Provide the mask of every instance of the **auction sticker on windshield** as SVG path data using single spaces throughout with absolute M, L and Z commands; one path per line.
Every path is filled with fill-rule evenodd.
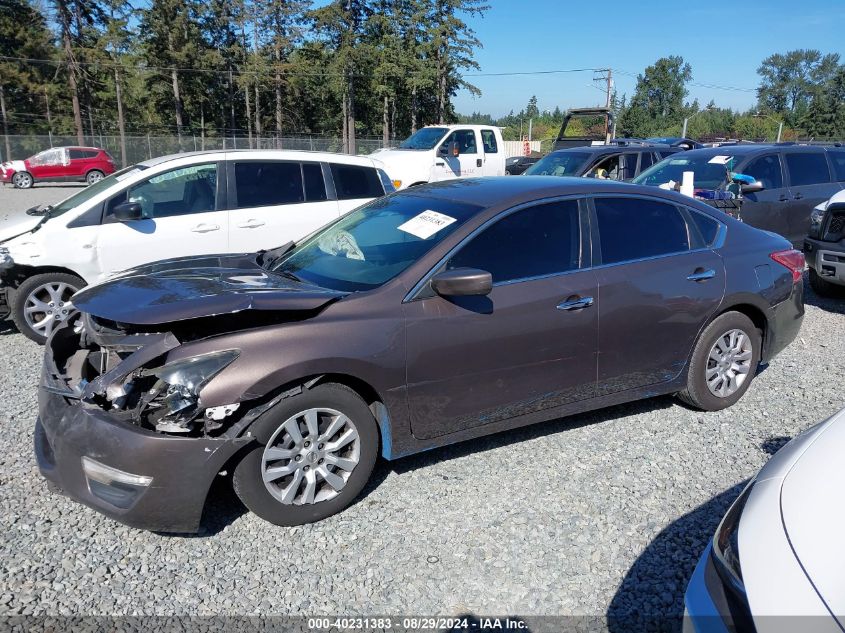
M 442 229 L 455 222 L 457 219 L 431 210 L 426 210 L 396 228 L 402 231 L 423 239 L 427 239 Z

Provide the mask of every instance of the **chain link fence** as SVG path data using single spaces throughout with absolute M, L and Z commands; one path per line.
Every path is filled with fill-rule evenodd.
M 316 135 L 295 136 L 227 137 L 208 137 L 185 135 L 181 137 L 148 135 L 144 136 L 125 136 L 127 165 L 160 156 L 182 152 L 209 150 L 248 149 L 277 149 L 323 151 L 341 153 L 343 146 L 342 139 Z M 24 159 L 38 152 L 53 147 L 74 146 L 79 145 L 77 136 L 37 135 L 9 135 L 0 142 L 0 161 Z M 119 164 L 121 160 L 120 136 L 108 135 L 85 136 L 85 145 L 106 149 Z M 365 137 L 356 140 L 356 153 L 367 154 L 386 146 L 381 138 Z M 391 141 L 388 146 L 396 146 L 400 141 Z

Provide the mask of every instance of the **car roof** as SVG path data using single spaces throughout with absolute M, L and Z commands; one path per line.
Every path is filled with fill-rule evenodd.
M 274 149 L 270 150 L 260 149 L 232 149 L 204 150 L 171 154 L 157 157 L 139 162 L 139 165 L 149 168 L 169 161 L 194 157 L 199 158 L 214 155 L 227 154 L 237 154 L 250 159 L 285 160 L 303 160 L 369 166 L 380 165 L 379 161 L 373 158 L 348 154 L 315 151 Z
M 551 154 L 578 153 L 599 154 L 628 153 L 639 151 L 642 152 L 656 150 L 674 152 L 679 151 L 679 148 L 672 147 L 668 145 L 652 144 L 643 144 L 639 142 L 631 145 L 619 143 L 617 144 L 597 145 L 579 146 L 559 149 L 549 153 Z
M 611 180 L 577 177 L 539 176 L 501 176 L 493 177 L 454 179 L 423 185 L 401 192 L 401 195 L 410 195 L 457 202 L 491 208 L 496 207 L 504 208 L 545 198 L 572 195 L 601 194 L 606 193 L 632 195 L 643 195 L 666 198 L 675 202 L 694 203 L 692 199 L 673 192 L 654 187 L 638 185 Z

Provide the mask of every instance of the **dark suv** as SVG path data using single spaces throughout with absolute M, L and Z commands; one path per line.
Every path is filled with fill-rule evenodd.
M 810 214 L 814 208 L 845 187 L 845 148 L 832 146 L 813 146 L 790 144 L 749 144 L 728 146 L 687 151 L 658 163 L 635 178 L 633 183 L 647 185 L 662 185 L 670 181 L 680 182 L 684 171 L 694 171 L 694 186 L 698 189 L 719 190 L 728 187 L 727 171 L 748 175 L 756 180 L 753 193 L 746 193 L 739 215 L 743 221 L 755 227 L 775 232 L 787 238 L 797 247 L 801 247 L 810 227 Z
M 804 250 L 806 254 L 811 287 L 821 296 L 845 296 L 845 190 L 833 196 L 827 203 L 816 208 L 811 215 L 811 224 L 808 236 L 804 242 Z
M 563 149 L 551 152 L 526 170 L 523 175 L 542 176 L 584 176 L 626 181 L 631 179 L 661 160 L 682 150 L 678 148 L 661 145 L 643 144 L 630 145 L 623 142 L 614 142 L 606 145 L 586 146 Z

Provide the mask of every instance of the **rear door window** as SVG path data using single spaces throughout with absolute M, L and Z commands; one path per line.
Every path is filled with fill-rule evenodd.
M 842 182 L 845 181 L 845 151 L 830 151 L 828 153 L 833 169 L 835 180 Z
M 579 268 L 580 262 L 580 246 L 581 242 L 577 200 L 566 200 L 539 205 L 511 213 L 486 228 L 458 251 L 447 263 L 447 269 L 470 267 L 491 272 L 494 283 L 498 283 L 560 273 Z
M 267 161 L 251 161 L 235 163 L 235 188 L 237 203 L 236 208 L 250 208 L 300 203 L 305 200 L 301 167 L 299 162 Z
M 302 170 L 306 202 L 312 202 L 323 201 L 327 200 L 327 193 L 322 168 L 318 163 L 302 163 Z
M 820 151 L 811 153 L 794 152 L 786 153 L 785 158 L 791 186 L 799 186 L 823 183 L 827 183 L 831 181 L 828 165 L 824 153 Z
M 778 189 L 783 187 L 782 171 L 780 157 L 776 154 L 771 154 L 756 158 L 749 162 L 746 166 L 741 169 L 741 173 L 751 176 L 762 183 L 767 190 L 774 189 Z
M 372 167 L 331 163 L 331 171 L 338 199 L 342 200 L 366 198 L 375 198 L 384 195 L 384 189 L 376 169 Z
M 600 239 L 601 263 L 610 264 L 688 251 L 690 247 L 690 239 L 686 222 L 678 208 L 668 203 L 644 198 L 601 197 L 594 200 Z
M 498 153 L 498 148 L 496 139 L 495 134 L 492 130 L 481 130 L 482 141 L 485 153 Z

